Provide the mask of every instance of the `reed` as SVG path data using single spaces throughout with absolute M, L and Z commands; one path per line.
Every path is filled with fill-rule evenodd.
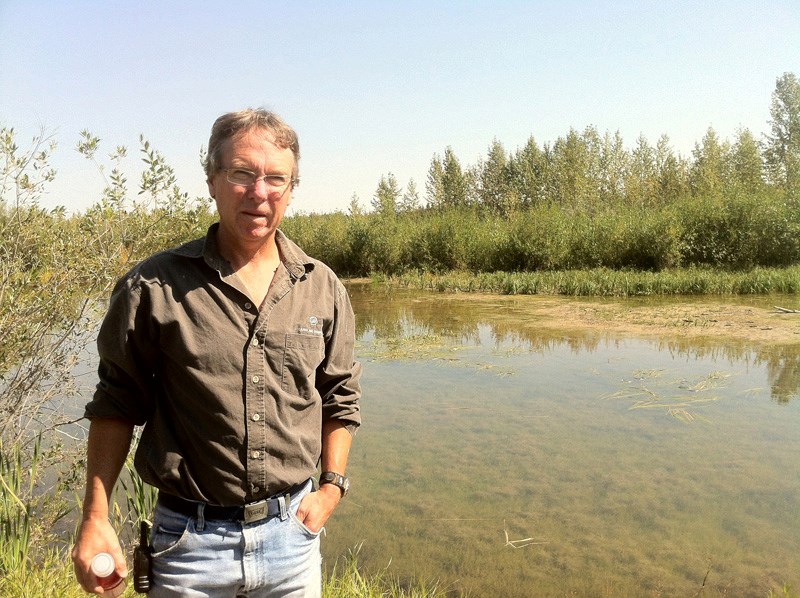
M 116 492 L 117 499 L 115 503 L 116 518 L 120 535 L 126 537 L 130 543 L 138 540 L 137 532 L 141 521 L 151 522 L 158 496 L 158 490 L 145 483 L 135 470 L 133 460 L 133 452 L 126 458 L 124 475 L 120 479 Z M 125 506 L 124 510 L 119 507 L 121 501 Z
M 604 268 L 585 270 L 475 273 L 465 271 L 440 273 L 425 271 L 410 272 L 394 276 L 375 278 L 395 285 L 441 292 L 477 292 L 516 295 L 528 294 L 582 296 L 611 296 L 622 297 L 672 295 L 739 295 L 776 293 L 793 294 L 800 292 L 800 265 L 783 268 L 757 268 L 743 272 L 728 271 L 699 267 L 676 268 L 657 272 L 624 270 L 620 271 Z
M 29 448 L 18 443 L 9 447 L 0 442 L 0 596 L 19 597 L 26 596 L 69 596 L 71 568 L 67 566 L 66 551 L 53 532 L 53 526 L 68 514 L 69 510 L 56 488 L 43 488 L 44 469 L 52 460 L 52 455 L 43 449 L 41 433 Z

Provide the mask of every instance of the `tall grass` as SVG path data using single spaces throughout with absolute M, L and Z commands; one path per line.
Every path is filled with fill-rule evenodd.
M 409 580 L 404 582 L 385 571 L 371 574 L 366 573 L 360 569 L 358 558 L 360 546 L 351 550 L 345 559 L 336 562 L 333 567 L 324 578 L 322 595 L 326 598 L 435 598 L 451 595 L 436 582 L 427 582 L 419 580 Z
M 53 455 L 43 450 L 41 434 L 30 448 L 16 444 L 10 447 L 6 446 L 0 441 L 0 596 L 9 597 L 67 595 L 69 586 L 75 583 L 67 583 L 66 552 L 63 546 L 59 546 L 57 538 L 53 532 L 53 526 L 69 513 L 70 508 L 60 492 L 61 486 L 47 487 L 43 485 L 45 467 L 53 462 Z M 43 570 L 57 575 L 39 575 Z
M 583 270 L 548 272 L 497 272 L 489 273 L 451 272 L 445 273 L 413 272 L 385 278 L 387 282 L 409 287 L 436 291 L 493 293 L 500 294 L 532 294 L 582 296 L 615 296 L 622 297 L 668 295 L 736 295 L 777 293 L 794 294 L 800 292 L 800 265 L 786 268 L 757 268 L 742 272 L 719 271 L 708 268 L 693 267 L 656 272 L 599 268 Z

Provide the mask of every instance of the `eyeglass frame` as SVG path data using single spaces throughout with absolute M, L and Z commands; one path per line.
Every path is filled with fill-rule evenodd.
M 291 185 L 291 188 L 298 186 L 300 181 L 299 177 L 294 177 L 289 175 L 277 174 L 274 173 L 258 176 L 252 171 L 246 168 L 234 167 L 230 167 L 228 168 L 220 168 L 218 171 L 225 172 L 227 181 L 231 184 L 241 186 L 248 188 L 256 185 L 259 180 L 263 180 L 268 187 L 278 191 L 282 189 L 285 191 L 284 187 Z M 242 171 L 250 174 L 252 178 L 251 182 L 245 185 L 231 180 L 229 175 L 230 171 Z M 280 177 L 286 179 L 281 186 L 275 187 L 271 186 L 266 180 L 270 177 Z

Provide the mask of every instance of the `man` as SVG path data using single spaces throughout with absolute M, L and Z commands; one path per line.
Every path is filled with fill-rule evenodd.
M 90 571 L 91 558 L 102 551 L 113 554 L 118 575 L 127 575 L 125 559 L 108 517 L 109 499 L 131 443 L 133 425 L 145 425 L 134 460 L 140 476 L 160 491 L 152 529 L 152 596 L 264 597 L 320 595 L 321 579 L 319 533 L 350 484 L 344 476 L 352 435 L 360 424 L 360 365 L 354 361 L 354 316 L 345 288 L 327 266 L 309 257 L 278 230 L 298 178 L 299 145 L 295 132 L 273 113 L 250 109 L 223 115 L 213 124 L 206 166 L 208 188 L 220 216 L 204 238 L 153 256 L 130 271 L 116 286 L 98 338 L 100 383 L 85 413 L 91 420 L 87 453 L 87 484 L 81 526 L 72 555 L 78 580 L 86 591 L 101 593 L 98 581 Z M 313 491 L 311 479 L 319 462 L 322 472 L 318 491 Z

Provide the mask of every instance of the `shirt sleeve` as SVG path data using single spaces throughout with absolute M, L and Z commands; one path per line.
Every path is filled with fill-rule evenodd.
M 316 378 L 317 388 L 322 399 L 322 415 L 323 421 L 335 420 L 341 422 L 353 435 L 361 423 L 361 418 L 359 402 L 361 395 L 360 379 L 362 370 L 361 364 L 355 360 L 354 354 L 355 336 L 355 319 L 349 297 L 343 285 L 337 278 L 334 303 L 334 319 L 330 334 L 326 339 L 326 356 L 318 369 Z
M 99 358 L 98 374 L 99 380 L 92 401 L 87 404 L 84 417 L 113 417 L 125 419 L 137 425 L 143 425 L 151 415 L 155 405 L 154 384 L 156 369 L 157 346 L 149 312 L 147 296 L 135 275 L 129 275 L 118 282 L 111 296 L 109 307 L 100 329 L 97 342 Z

